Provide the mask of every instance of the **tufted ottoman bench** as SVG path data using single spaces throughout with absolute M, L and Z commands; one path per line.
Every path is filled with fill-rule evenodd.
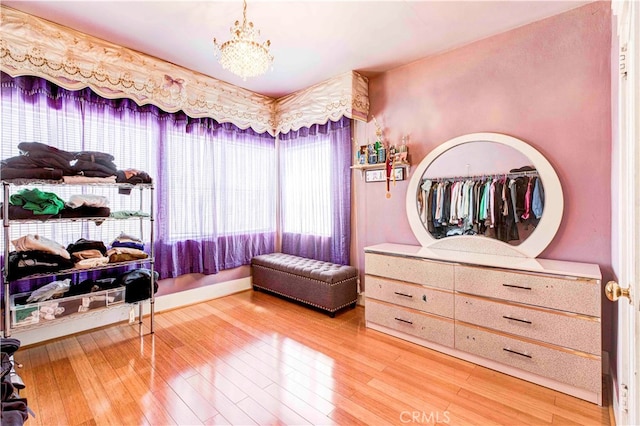
M 282 253 L 272 253 L 253 257 L 251 263 L 253 288 L 265 290 L 308 304 L 327 311 L 333 318 L 336 311 L 349 305 L 355 307 L 357 296 L 357 271 L 354 267 L 335 264 Z

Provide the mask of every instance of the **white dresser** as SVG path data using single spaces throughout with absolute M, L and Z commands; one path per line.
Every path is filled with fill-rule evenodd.
M 382 244 L 365 248 L 365 312 L 367 327 L 485 366 L 598 404 L 602 404 L 601 316 L 601 274 L 598 266 L 590 264 L 461 252 L 395 244 Z

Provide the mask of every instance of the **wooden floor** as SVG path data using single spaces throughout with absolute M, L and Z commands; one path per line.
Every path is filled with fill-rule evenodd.
M 137 326 L 117 325 L 18 350 L 15 359 L 25 365 L 19 372 L 27 386 L 22 392 L 37 417 L 28 419 L 27 425 L 82 425 L 105 424 L 123 425 L 302 424 L 382 425 L 387 424 L 432 424 L 475 425 L 609 424 L 608 409 L 471 364 L 365 328 L 363 307 L 345 311 L 331 319 L 326 314 L 265 294 L 248 291 L 193 306 L 156 315 L 156 333 L 139 337 Z

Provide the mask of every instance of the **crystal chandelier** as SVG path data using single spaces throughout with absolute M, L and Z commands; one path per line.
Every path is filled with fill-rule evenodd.
M 247 22 L 246 15 L 246 11 L 247 7 L 246 0 L 243 0 L 243 19 L 240 25 L 240 21 L 236 20 L 233 27 L 230 28 L 232 38 L 220 45 L 214 37 L 213 41 L 219 61 L 223 68 L 241 77 L 246 81 L 246 77 L 252 77 L 264 74 L 272 63 L 274 58 L 269 52 L 270 42 L 269 40 L 261 44 L 255 40 L 260 35 L 260 31 L 255 28 L 253 22 Z

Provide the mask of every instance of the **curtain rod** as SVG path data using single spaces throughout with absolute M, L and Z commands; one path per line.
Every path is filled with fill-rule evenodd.
M 475 175 L 471 175 L 463 176 L 463 175 L 444 177 L 432 177 L 434 178 L 427 177 L 422 179 L 423 183 L 426 180 L 433 180 L 437 181 L 448 180 L 468 180 L 466 179 L 474 180 L 491 178 L 510 177 L 510 178 L 515 177 L 538 176 L 539 174 L 537 170 L 532 171 L 511 172 L 505 173 L 491 173 Z

